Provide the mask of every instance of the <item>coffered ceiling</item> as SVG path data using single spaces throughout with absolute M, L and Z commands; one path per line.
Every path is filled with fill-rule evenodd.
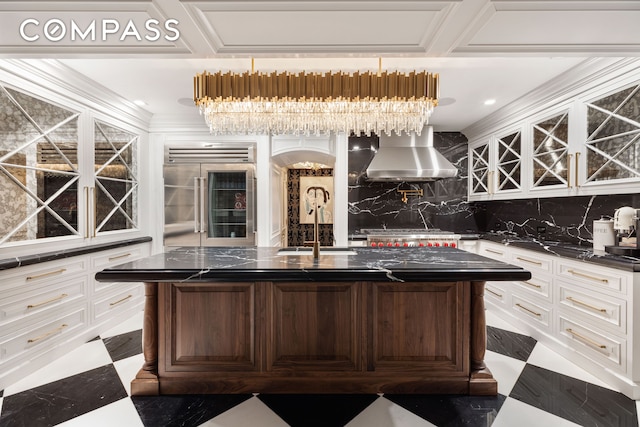
M 377 69 L 379 57 L 385 69 L 427 69 L 441 74 L 441 94 L 443 101 L 431 119 L 438 130 L 461 130 L 589 58 L 640 56 L 640 0 L 448 0 L 379 1 L 247 0 L 149 0 L 89 1 L 0 1 L 0 58 L 54 58 L 128 99 L 144 99 L 149 111 L 158 115 L 194 115 L 193 106 L 183 106 L 192 95 L 191 78 L 196 71 L 219 69 L 237 71 L 250 69 L 250 58 L 255 58 L 256 69 L 267 71 L 296 69 L 312 71 Z M 482 105 L 487 98 L 497 99 L 493 106 Z M 147 28 L 151 19 L 159 34 Z

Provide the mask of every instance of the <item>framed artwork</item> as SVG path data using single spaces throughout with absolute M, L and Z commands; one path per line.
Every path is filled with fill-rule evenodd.
M 329 176 L 304 176 L 300 178 L 300 224 L 313 224 L 316 208 L 318 215 L 318 223 L 323 224 L 333 224 L 333 177 Z

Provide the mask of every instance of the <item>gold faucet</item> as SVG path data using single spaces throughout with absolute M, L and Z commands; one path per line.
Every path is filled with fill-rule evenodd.
M 319 248 L 318 227 L 319 229 L 318 222 L 318 208 L 317 205 L 314 209 L 314 229 L 313 250 L 313 257 L 314 261 L 318 261 L 319 259 Z

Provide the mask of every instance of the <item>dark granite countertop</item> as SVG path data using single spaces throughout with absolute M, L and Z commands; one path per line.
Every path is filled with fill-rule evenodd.
M 540 240 L 534 238 L 517 236 L 499 233 L 485 233 L 480 235 L 481 240 L 482 239 L 535 251 L 552 255 L 559 256 L 571 259 L 585 261 L 623 270 L 636 272 L 640 272 L 640 258 L 608 254 L 598 255 L 593 253 L 591 246 L 586 246 L 572 245 L 564 242 Z
M 319 261 L 314 263 L 311 248 L 285 248 L 284 255 L 279 254 L 279 248 L 261 247 L 210 247 L 206 248 L 183 247 L 110 268 L 96 274 L 97 281 L 165 281 L 207 281 L 214 280 L 237 281 L 351 281 L 356 280 L 379 281 L 445 281 L 468 280 L 528 280 L 531 276 L 527 270 L 454 248 L 373 248 L 363 247 L 341 248 L 322 248 Z M 354 254 L 347 255 L 348 250 Z
M 148 242 L 153 239 L 150 237 L 141 237 L 139 238 L 129 239 L 106 243 L 66 249 L 58 251 L 53 251 L 42 253 L 15 257 L 15 258 L 0 259 L 0 270 L 4 270 L 14 268 L 67 258 L 86 254 Z

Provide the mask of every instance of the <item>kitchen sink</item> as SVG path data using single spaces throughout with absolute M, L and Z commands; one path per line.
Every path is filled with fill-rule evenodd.
M 298 256 L 313 256 L 313 247 L 288 247 L 278 250 L 277 255 Z M 348 248 L 342 247 L 320 247 L 320 256 L 329 255 L 356 255 L 357 252 Z

